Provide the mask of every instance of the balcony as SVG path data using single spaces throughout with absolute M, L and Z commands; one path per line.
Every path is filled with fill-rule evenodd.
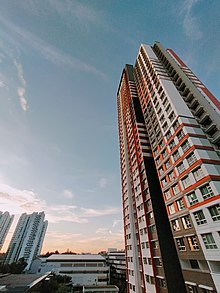
M 210 119 L 208 113 L 204 113 L 201 117 L 198 122 L 202 124 L 203 124 L 207 121 L 206 120 Z
M 209 134 L 212 130 L 215 130 L 213 129 L 217 126 L 213 123 L 205 129 L 204 130 L 205 132 Z
M 215 144 L 219 142 L 220 142 L 220 132 L 218 131 L 213 137 L 211 141 L 214 145 Z
M 198 101 L 195 99 L 193 99 L 189 106 L 191 107 L 189 108 L 194 108 L 195 107 L 196 109 L 197 105 L 199 105 Z
M 194 97 L 192 93 L 190 91 L 189 94 L 186 96 L 184 96 L 184 100 L 187 102 L 191 102 Z
M 198 105 L 196 109 L 192 112 L 194 112 L 194 115 L 198 116 L 202 111 L 204 111 L 202 106 L 200 105 Z

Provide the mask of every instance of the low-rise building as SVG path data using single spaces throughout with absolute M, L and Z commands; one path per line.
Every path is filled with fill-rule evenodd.
M 0 292 L 20 293 L 29 292 L 39 292 L 38 290 L 34 290 L 41 285 L 44 282 L 50 279 L 50 272 L 49 272 L 45 274 L 6 274 L 1 276 L 0 279 Z
M 40 273 L 51 271 L 57 274 L 66 275 L 70 276 L 72 278 L 72 282 L 74 286 L 80 285 L 85 286 L 98 285 L 107 285 L 109 280 L 109 268 L 106 264 L 105 258 L 100 255 L 93 255 L 89 254 L 85 255 L 75 255 L 53 254 L 42 262 L 40 267 L 39 272 Z
M 84 286 L 83 289 L 83 293 L 117 293 L 119 292 L 119 288 L 117 286 L 113 285 L 107 285 L 105 286 Z

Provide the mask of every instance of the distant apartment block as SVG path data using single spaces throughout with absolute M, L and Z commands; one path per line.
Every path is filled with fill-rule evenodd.
M 126 269 L 125 252 L 123 251 L 119 251 L 115 250 L 117 251 L 108 251 L 107 256 L 107 263 L 110 267 L 111 277 L 121 279 L 125 278 L 126 274 Z
M 156 42 L 153 46 L 141 45 L 136 61 L 135 66 L 126 65 L 122 73 L 117 95 L 118 111 L 118 123 L 120 147 L 120 159 L 126 260 L 126 273 L 128 293 L 166 293 L 203 293 L 220 292 L 220 130 L 220 103 L 177 55 L 170 49 L 165 50 L 160 43 Z
M 5 259 L 5 263 L 8 264 L 18 261 L 19 259 L 23 257 L 27 263 L 26 271 L 29 269 L 32 261 L 36 256 L 40 255 L 41 250 L 46 231 L 48 223 L 47 221 L 44 221 L 45 215 L 43 211 L 39 213 L 35 212 L 30 214 L 23 213 L 20 218 L 17 225 L 14 233 L 10 242 L 6 255 Z
M 14 215 L 10 215 L 8 211 L 4 212 L 4 213 L 0 211 L 0 251 L 3 246 L 4 242 L 10 228 L 14 218 Z

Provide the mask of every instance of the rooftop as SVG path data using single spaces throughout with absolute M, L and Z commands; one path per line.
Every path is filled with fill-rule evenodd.
M 82 254 L 78 255 L 70 254 L 66 255 L 62 254 L 53 254 L 47 258 L 47 262 L 52 261 L 105 261 L 105 258 L 103 256 L 96 254 Z
M 42 275 L 36 274 L 12 274 L 5 276 L 0 276 L 0 292 L 13 292 L 22 293 L 29 289 L 33 287 L 47 277 L 50 273 L 47 273 Z

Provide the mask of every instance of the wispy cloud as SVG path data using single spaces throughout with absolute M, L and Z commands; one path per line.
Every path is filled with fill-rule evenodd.
M 65 198 L 70 199 L 72 199 L 74 196 L 74 194 L 72 193 L 73 192 L 67 189 L 64 189 L 62 194 Z
M 5 57 L 5 55 L 4 54 L 0 52 L 0 63 L 2 63 L 2 62 Z
M 0 88 L 7 88 L 6 82 L 5 84 L 3 81 L 2 81 L 0 81 Z
M 39 197 L 37 193 L 32 190 L 24 190 L 13 187 L 7 184 L 0 183 L 0 210 L 7 210 L 14 214 L 20 214 L 24 212 L 31 213 L 35 211 L 45 211 L 47 219 L 52 223 L 56 223 L 65 221 L 67 222 L 84 223 L 88 223 L 88 218 L 94 217 L 107 216 L 121 213 L 121 208 L 110 207 L 112 208 L 94 209 L 79 207 L 75 205 L 57 204 L 50 205 L 44 200 Z M 68 190 L 63 190 L 67 197 L 72 198 L 73 196 L 72 192 Z
M 16 68 L 17 69 L 18 77 L 23 87 L 27 86 L 26 85 L 26 81 L 24 77 L 23 68 L 21 63 L 19 63 L 15 58 L 13 61 Z
M 99 186 L 102 190 L 103 189 L 107 186 L 108 182 L 108 179 L 104 177 L 102 177 L 99 181 Z
M 105 234 L 109 235 L 107 234 L 112 234 L 112 231 L 110 229 L 106 228 L 99 228 L 96 230 L 96 234 L 107 235 Z
M 51 239 L 52 240 L 56 240 L 60 242 L 72 240 L 74 238 L 76 238 L 82 235 L 83 234 L 77 233 L 68 232 L 58 231 L 48 231 L 47 233 L 47 237 Z
M 87 219 L 78 215 L 76 211 L 77 207 L 74 205 L 70 205 L 58 204 L 48 205 L 46 201 L 39 198 L 39 197 L 34 191 L 28 190 L 24 190 L 18 189 L 6 184 L 0 184 L 0 194 L 1 210 L 7 210 L 15 214 L 20 214 L 24 212 L 31 213 L 35 211 L 45 211 L 47 219 L 52 223 L 56 223 L 64 221 L 70 222 L 83 223 L 87 223 L 88 221 Z
M 17 90 L 17 92 L 19 97 L 21 108 L 25 111 L 27 111 L 28 107 L 27 102 L 27 100 L 25 96 L 25 92 L 26 92 L 25 88 L 19 87 Z
M 47 0 L 47 5 L 45 5 L 45 1 L 40 1 L 28 0 L 26 1 L 22 1 L 21 5 L 25 10 L 29 14 L 33 15 L 37 15 L 38 17 L 43 15 L 44 17 L 48 16 L 48 13 L 56 13 L 56 17 L 60 17 L 62 20 L 62 22 L 69 26 L 73 27 L 73 24 L 80 26 L 81 28 L 85 28 L 89 30 L 91 24 L 96 24 L 100 22 L 100 16 L 98 12 L 94 10 L 91 6 L 85 4 L 81 1 L 75 0 Z
M 94 217 L 105 216 L 117 214 L 121 213 L 121 209 L 119 208 L 111 208 L 101 209 L 99 210 L 97 209 L 81 208 L 82 213 L 84 217 Z
M 97 243 L 102 244 L 102 245 L 106 250 L 107 245 L 110 245 L 107 247 L 117 247 L 119 246 L 124 247 L 123 238 L 123 233 L 118 232 L 116 233 L 109 233 L 108 228 L 106 231 L 104 227 L 104 229 L 101 234 L 97 233 L 97 236 L 91 237 L 87 237 L 83 239 L 78 240 L 77 242 L 81 244 L 86 244 L 87 246 L 89 242 L 92 248 L 94 242 L 95 245 L 97 245 Z
M 77 19 L 80 24 L 83 25 L 87 25 L 93 23 L 97 23 L 99 18 L 97 12 L 87 5 L 86 5 L 79 1 L 74 1 L 66 0 L 62 1 L 56 0 L 47 0 L 50 4 L 62 18 L 66 19 L 70 21 L 72 19 Z
M 114 220 L 112 226 L 114 228 L 123 222 L 122 221 L 121 219 L 119 220 Z
M 96 68 L 72 56 L 67 54 L 64 52 L 59 50 L 38 37 L 30 32 L 16 25 L 2 16 L 0 14 L 0 22 L 10 30 L 17 38 L 17 43 L 23 42 L 30 47 L 36 51 L 45 59 L 58 66 L 65 67 L 69 67 L 76 70 L 93 73 L 100 76 L 105 79 L 106 75 Z
M 199 26 L 198 19 L 193 13 L 193 9 L 195 5 L 200 1 L 198 0 L 185 0 L 181 6 L 179 15 L 182 17 L 183 17 L 183 28 L 185 33 L 189 38 L 197 40 L 202 38 L 203 36 L 203 34 Z

